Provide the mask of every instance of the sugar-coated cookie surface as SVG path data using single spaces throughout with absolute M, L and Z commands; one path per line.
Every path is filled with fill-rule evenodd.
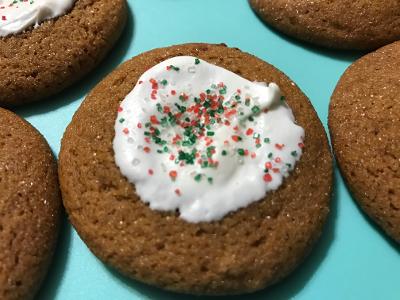
M 342 173 L 351 191 L 363 210 L 392 237 L 395 241 L 400 242 L 400 85 L 400 42 L 396 42 L 367 55 L 358 60 L 349 67 L 341 78 L 332 96 L 329 114 L 329 127 L 334 151 Z
M 43 137 L 29 124 L 9 111 L 0 108 L 0 300 L 11 300 L 32 299 L 38 290 L 50 264 L 55 247 L 58 234 L 61 208 L 61 202 L 58 184 L 56 164 L 50 149 Z
M 132 278 L 166 289 L 185 293 L 214 295 L 246 293 L 261 289 L 279 281 L 296 268 L 309 253 L 320 235 L 329 210 L 329 204 L 332 186 L 332 162 L 324 129 L 309 101 L 293 82 L 272 66 L 253 56 L 223 45 L 195 44 L 185 44 L 149 51 L 133 58 L 122 65 L 107 77 L 90 93 L 74 116 L 63 137 L 60 158 L 59 174 L 64 203 L 72 223 L 92 252 L 106 263 Z M 251 81 L 274 82 L 279 86 L 298 123 L 306 132 L 304 152 L 293 171 L 278 190 L 269 193 L 264 199 L 225 216 L 220 221 L 193 223 L 187 222 L 173 212 L 162 212 L 152 209 L 139 199 L 134 186 L 123 176 L 114 159 L 113 143 L 117 110 L 121 102 L 132 90 L 143 73 L 160 62 L 176 56 L 192 56 L 224 68 Z M 225 196 L 221 193 L 221 202 Z
M 13 106 L 42 99 L 55 94 L 84 76 L 100 62 L 118 39 L 125 25 L 127 16 L 127 9 L 125 0 L 76 0 L 71 9 L 57 18 L 43 21 L 37 26 L 28 28 L 22 32 L 0 37 L 0 66 L 2 73 L 0 80 L 0 106 Z M 6 17 L 6 21 L 0 21 L 0 29 L 8 22 Z
M 385 0 L 381 1 L 365 0 L 357 0 L 353 1 L 345 0 L 335 0 L 331 1 L 321 0 L 306 1 L 302 0 L 279 0 L 275 1 L 265 0 L 249 0 L 250 4 L 257 14 L 267 23 L 281 31 L 296 38 L 319 45 L 337 49 L 352 49 L 361 50 L 374 49 L 400 39 L 400 2 L 396 0 Z

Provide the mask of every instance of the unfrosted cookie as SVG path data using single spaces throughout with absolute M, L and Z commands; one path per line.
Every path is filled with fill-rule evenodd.
M 23 31 L 14 33 L 10 28 L 18 27 L 19 22 L 6 26 L 12 17 L 22 19 L 21 15 L 13 12 L 19 9 L 30 10 L 30 4 L 35 5 L 40 1 L 25 1 L 21 3 L 10 0 L 5 0 L 0 7 L 0 66 L 2 73 L 0 80 L 0 106 L 12 106 L 39 100 L 54 94 L 62 90 L 84 76 L 100 62 L 118 39 L 126 22 L 127 9 L 125 0 L 79 0 L 75 2 L 71 0 L 65 0 L 59 1 L 60 8 L 53 3 L 47 4 L 48 8 L 41 9 L 40 5 L 25 16 L 36 18 L 50 17 L 61 11 L 58 17 L 42 21 L 36 26 L 32 25 Z M 12 8 L 8 8 L 9 3 L 13 4 Z M 26 18 L 21 21 L 27 22 Z
M 363 57 L 351 65 L 341 78 L 332 96 L 329 114 L 329 127 L 334 151 L 342 173 L 351 191 L 363 210 L 392 237 L 400 243 L 400 81 L 400 42 L 396 42 Z
M 4 300 L 19 299 L 32 299 L 39 288 L 49 266 L 55 247 L 58 232 L 61 207 L 61 201 L 58 184 L 56 164 L 49 147 L 41 135 L 29 124 L 9 111 L 0 108 L 0 299 Z
M 296 38 L 319 45 L 339 49 L 352 49 L 361 50 L 374 49 L 400 39 L 400 2 L 396 0 L 373 1 L 367 0 L 358 0 L 354 1 L 344 0 L 335 0 L 331 1 L 321 0 L 310 1 L 296 0 L 279 0 L 275 1 L 265 0 L 249 0 L 250 4 L 257 14 L 266 22 L 277 29 Z
M 81 237 L 95 255 L 105 262 L 132 278 L 170 290 L 187 293 L 213 295 L 246 293 L 261 289 L 279 281 L 296 268 L 309 253 L 320 235 L 329 210 L 329 203 L 332 185 L 332 163 L 325 132 L 314 110 L 306 97 L 293 82 L 272 66 L 253 56 L 223 45 L 195 44 L 186 44 L 149 51 L 129 60 L 103 80 L 88 96 L 74 116 L 63 137 L 60 158 L 59 174 L 64 203 L 72 223 Z M 262 199 L 212 221 L 191 222 L 181 217 L 178 212 L 153 209 L 138 197 L 139 190 L 123 176 L 114 158 L 113 141 L 115 137 L 115 122 L 123 124 L 128 121 L 117 117 L 117 110 L 122 112 L 121 102 L 136 85 L 140 85 L 139 77 L 154 66 L 176 56 L 192 56 L 192 65 L 187 71 L 196 73 L 196 65 L 208 62 L 224 68 L 252 81 L 263 82 L 275 82 L 280 88 L 293 112 L 298 124 L 305 129 L 304 151 L 295 168 L 277 190 L 268 192 Z M 179 82 L 151 80 L 154 90 L 163 85 L 179 86 Z M 195 176 L 187 180 L 203 181 L 207 184 L 218 184 L 216 179 Z M 179 183 L 180 173 L 167 170 L 171 180 Z M 136 127 L 158 132 L 151 125 L 138 123 Z M 164 189 L 166 198 L 171 196 L 169 185 L 163 186 L 160 181 L 159 189 Z M 178 72 L 182 66 L 167 65 L 166 69 L 172 72 Z M 145 152 L 157 151 L 153 143 L 141 149 Z M 191 157 L 181 154 L 178 158 L 171 155 L 172 159 L 191 161 Z M 179 101 L 190 101 L 191 96 L 179 93 Z M 156 176 L 158 170 L 146 169 L 145 176 Z M 186 190 L 175 189 L 176 197 L 185 196 Z M 228 197 L 229 191 L 219 193 L 221 203 Z M 238 149 L 233 155 L 246 156 L 246 150 Z M 151 123 L 165 122 L 163 118 L 151 117 Z M 216 166 L 211 147 L 209 165 Z M 152 139 L 159 145 L 164 143 L 152 134 Z M 157 98 L 163 91 L 153 92 L 151 98 Z M 217 87 L 223 95 L 225 86 L 221 83 Z M 170 97 L 177 97 L 178 91 L 170 90 Z M 229 140 L 233 143 L 241 139 L 233 135 Z M 199 103 L 208 97 L 200 94 Z M 159 111 L 167 112 L 169 108 L 161 107 Z M 214 137 L 218 134 L 206 133 L 207 137 Z M 265 174 L 266 181 L 271 179 Z

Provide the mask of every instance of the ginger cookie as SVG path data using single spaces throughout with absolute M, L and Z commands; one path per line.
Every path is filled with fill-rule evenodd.
M 328 213 L 332 184 L 332 163 L 325 132 L 310 102 L 294 83 L 276 68 L 251 55 L 223 45 L 185 44 L 149 51 L 133 58 L 120 66 L 92 90 L 74 116 L 63 137 L 60 155 L 59 175 L 64 204 L 72 223 L 81 237 L 95 255 L 131 278 L 169 290 L 192 294 L 218 295 L 248 293 L 264 288 L 279 281 L 295 269 L 309 253 L 320 235 Z
M 365 0 L 358 0 L 354 1 L 340 0 L 329 1 L 319 0 L 314 1 L 286 0 L 271 1 L 265 0 L 249 0 L 250 5 L 259 16 L 267 23 L 280 31 L 291 36 L 314 44 L 336 49 L 344 49 L 365 50 L 374 49 L 400 39 L 400 2 L 396 0 L 373 1 Z
M 350 190 L 361 207 L 379 226 L 396 241 L 400 243 L 400 100 L 400 78 L 399 74 L 400 64 L 400 42 L 395 42 L 363 57 L 351 65 L 341 78 L 332 96 L 329 113 L 329 124 L 331 139 L 338 164 Z
M 42 99 L 55 94 L 80 79 L 95 67 L 102 60 L 118 39 L 126 23 L 127 9 L 125 0 L 61 0 L 56 2 L 48 0 L 20 1 L 0 0 L 0 66 L 2 73 L 0 80 L 0 106 L 13 106 Z
M 58 183 L 56 164 L 50 149 L 43 137 L 28 123 L 9 111 L 0 108 L 0 262 L 0 299 L 6 300 L 17 299 L 32 299 L 38 290 L 50 264 L 55 247 L 59 228 L 61 207 L 61 200 Z

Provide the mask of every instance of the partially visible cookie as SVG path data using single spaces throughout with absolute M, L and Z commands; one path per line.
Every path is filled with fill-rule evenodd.
M 97 65 L 105 56 L 118 39 L 125 25 L 127 16 L 127 9 L 125 0 L 77 0 L 66 14 L 54 19 L 47 20 L 35 27 L 31 27 L 20 33 L 0 37 L 0 68 L 2 72 L 0 79 L 0 106 L 13 106 L 42 99 L 58 92 L 80 79 Z M 3 24 L 0 18 L 0 29 Z
M 58 233 L 61 206 L 55 161 L 48 145 L 42 136 L 28 123 L 9 111 L 0 108 L 0 299 L 4 300 L 19 299 L 32 299 L 39 288 L 49 266 L 54 250 Z
M 279 30 L 296 38 L 319 45 L 337 49 L 350 49 L 361 50 L 374 49 L 400 39 L 400 2 L 396 0 L 373 1 L 367 0 L 357 0 L 353 1 L 345 0 L 335 0 L 331 1 L 321 0 L 310 1 L 298 0 L 279 0 L 275 1 L 265 0 L 249 0 L 250 4 L 256 13 L 267 23 Z
M 341 78 L 332 96 L 329 113 L 329 127 L 334 151 L 342 173 L 351 191 L 363 210 L 396 241 L 400 243 L 400 72 L 400 42 L 396 42 L 363 57 L 350 66 Z
M 246 293 L 261 289 L 277 282 L 294 270 L 310 252 L 320 235 L 329 210 L 329 204 L 332 187 L 332 163 L 325 132 L 309 100 L 291 80 L 274 67 L 251 55 L 223 45 L 197 44 L 185 44 L 149 51 L 133 58 L 122 65 L 107 77 L 90 93 L 74 116 L 63 137 L 60 158 L 59 174 L 64 204 L 72 223 L 81 237 L 95 255 L 132 278 L 166 289 L 185 293 L 214 295 Z M 305 131 L 304 152 L 294 170 L 279 189 L 262 195 L 259 201 L 226 215 L 218 221 L 188 222 L 173 211 L 163 212 L 152 209 L 138 196 L 138 185 L 131 184 L 122 174 L 114 158 L 113 143 L 117 110 L 121 110 L 120 103 L 135 86 L 143 83 L 138 79 L 142 74 L 159 63 L 177 56 L 193 56 L 193 66 L 188 68 L 171 65 L 166 66 L 166 70 L 177 72 L 181 69 L 191 72 L 196 64 L 202 64 L 201 60 L 231 71 L 251 81 L 262 82 L 275 82 L 280 88 L 293 112 L 298 123 Z M 156 98 L 158 86 L 170 84 L 178 88 L 179 83 L 168 80 L 156 81 L 153 77 L 150 81 L 155 86 L 151 96 Z M 151 131 L 158 132 L 148 123 L 141 125 L 135 117 L 132 121 L 139 128 L 149 127 Z M 225 190 L 219 194 L 221 204 L 226 200 L 229 191 Z M 180 101 L 185 102 L 185 95 L 171 89 L 171 95 L 180 95 Z M 143 172 L 145 176 L 157 175 L 156 169 Z M 159 183 L 157 188 L 169 195 L 165 186 Z M 178 173 L 172 171 L 168 173 L 173 181 Z M 164 121 L 153 115 L 153 124 Z M 219 83 L 221 94 L 225 92 L 223 84 Z M 232 136 L 232 141 L 239 141 L 238 137 Z M 181 195 L 180 190 L 175 190 L 177 197 Z M 206 96 L 202 94 L 199 101 L 203 101 Z M 145 147 L 144 152 L 155 151 Z M 160 111 L 169 112 L 167 106 Z M 132 165 L 138 165 L 134 158 Z M 118 117 L 118 122 L 126 122 Z

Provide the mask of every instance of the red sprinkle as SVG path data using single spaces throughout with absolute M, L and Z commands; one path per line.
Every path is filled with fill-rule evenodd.
M 2 20 L 4 21 L 8 20 L 6 18 L 6 16 L 2 16 Z
M 142 128 L 142 124 L 139 122 L 137 125 L 137 126 L 140 130 Z
M 153 175 L 154 173 L 155 172 L 151 169 L 149 169 L 148 172 L 149 175 Z
M 240 137 L 236 135 L 234 135 L 231 137 L 233 141 L 238 142 Z
M 279 168 L 274 168 L 271 170 L 275 173 L 279 173 L 280 172 Z
M 275 144 L 275 146 L 278 150 L 282 150 L 283 149 L 285 145 L 283 144 Z
M 158 84 L 156 80 L 155 79 L 151 79 L 149 80 L 152 85 L 152 89 L 154 90 L 157 90 L 158 88 Z
M 155 115 L 151 115 L 153 116 L 150 116 L 150 122 L 153 124 L 160 124 L 156 116 Z
M 122 112 L 123 110 L 123 109 L 120 105 L 118 108 L 118 112 Z
M 282 158 L 279 157 L 275 158 L 275 162 L 278 163 L 282 162 L 281 161 L 281 159 Z
M 152 100 L 156 100 L 157 98 L 156 94 L 157 96 L 157 90 L 152 90 L 151 97 Z
M 123 133 L 128 134 L 129 133 L 129 129 L 128 128 L 124 128 L 123 131 Z
M 246 136 L 247 134 L 248 136 L 252 134 L 253 134 L 254 130 L 252 128 L 248 128 L 246 132 Z
M 300 142 L 301 143 L 298 143 L 299 148 L 304 148 L 304 144 Z
M 176 91 L 175 90 L 171 90 L 171 95 L 176 95 Z
M 265 182 L 271 182 L 272 181 L 272 177 L 269 173 L 265 173 L 267 174 L 264 174 L 263 178 Z
M 143 150 L 145 151 L 143 152 L 150 153 L 151 149 L 150 148 L 146 146 L 146 148 L 145 146 Z
M 169 172 L 169 176 L 174 180 L 176 179 L 177 175 L 177 171 L 173 170 Z
M 170 111 L 171 111 L 169 106 L 165 106 L 164 105 L 163 112 L 168 114 Z
M 267 169 L 271 169 L 272 167 L 272 163 L 270 162 L 266 162 L 265 165 L 266 170 Z
M 181 192 L 180 189 L 176 189 L 175 191 L 176 195 L 181 196 Z

